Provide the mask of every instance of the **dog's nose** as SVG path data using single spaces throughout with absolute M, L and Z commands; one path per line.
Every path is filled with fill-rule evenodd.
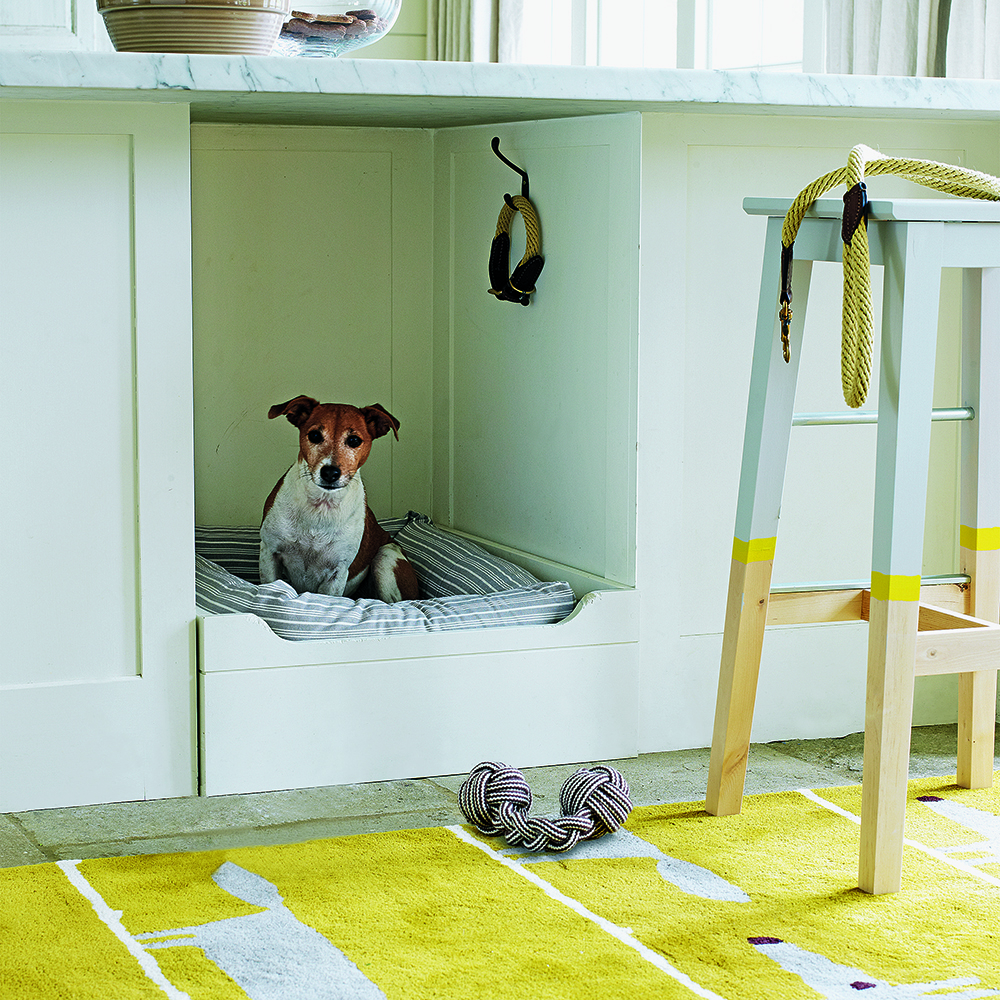
M 335 483 L 340 478 L 341 472 L 339 467 L 335 465 L 324 465 L 320 471 L 320 478 L 323 484 L 327 485 Z

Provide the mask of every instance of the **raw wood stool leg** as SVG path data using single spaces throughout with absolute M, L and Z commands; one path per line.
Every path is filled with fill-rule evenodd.
M 792 326 L 793 339 L 790 363 L 783 360 L 778 328 L 778 300 L 782 218 L 773 218 L 768 221 L 742 463 L 737 514 L 705 810 L 716 815 L 735 815 L 741 808 L 780 505 L 788 449 L 801 340 L 802 320 Z M 812 264 L 808 260 L 796 262 L 793 277 L 793 304 L 804 316 Z
M 962 435 L 961 567 L 971 577 L 971 616 L 1000 623 L 1000 409 L 996 404 L 997 388 L 1000 384 L 1000 267 L 964 271 L 962 380 L 963 404 L 974 408 L 975 418 L 963 424 Z M 957 784 L 971 788 L 991 787 L 993 780 L 994 733 L 997 684 L 996 668 L 959 674 L 958 753 Z
M 930 427 L 940 282 L 941 225 L 891 223 L 879 227 L 883 245 L 884 279 L 872 571 L 859 882 L 860 889 L 873 893 L 896 892 L 901 884 L 903 836 L 910 741 L 926 491 L 929 462 Z

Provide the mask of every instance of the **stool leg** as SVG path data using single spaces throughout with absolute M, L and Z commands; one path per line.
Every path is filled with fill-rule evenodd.
M 901 883 L 903 835 L 912 714 L 916 639 L 930 437 L 930 424 L 940 283 L 940 225 L 891 223 L 880 227 L 883 240 L 884 278 L 873 549 L 859 879 L 860 889 L 873 893 L 897 892 Z
M 961 566 L 971 579 L 971 615 L 984 620 L 1000 621 L 1000 412 L 994 402 L 1000 381 L 1000 268 L 964 271 L 962 380 L 964 405 L 974 407 L 975 419 L 962 424 L 962 452 Z M 996 708 L 997 674 L 994 664 L 991 669 L 959 674 L 958 763 L 957 784 L 971 788 L 991 787 L 993 779 L 994 723 Z
M 706 811 L 718 815 L 733 815 L 741 808 L 779 512 L 789 440 L 803 324 L 812 264 L 809 260 L 796 261 L 793 272 L 793 300 L 798 318 L 792 327 L 791 362 L 784 363 L 780 342 L 777 312 L 779 286 L 782 218 L 768 220 L 741 472 L 740 485 L 706 801 Z
M 913 699 L 913 687 L 918 605 L 917 600 L 880 600 L 873 597 L 870 606 L 868 671 L 862 792 L 862 824 L 859 869 L 859 888 L 870 893 L 896 892 L 900 889 L 905 806 Z

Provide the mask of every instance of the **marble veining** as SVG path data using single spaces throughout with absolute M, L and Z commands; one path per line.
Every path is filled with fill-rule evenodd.
M 298 115 L 323 120 L 372 120 L 381 124 L 471 123 L 596 113 L 717 108 L 723 110 L 780 113 L 808 109 L 815 113 L 861 115 L 881 112 L 912 116 L 929 115 L 963 119 L 1000 120 L 1000 81 L 638 69 L 408 61 L 87 52 L 29 52 L 11 50 L 0 52 L 0 97 L 118 100 L 179 99 L 191 104 L 194 120 L 223 120 L 236 113 L 241 117 L 281 120 Z

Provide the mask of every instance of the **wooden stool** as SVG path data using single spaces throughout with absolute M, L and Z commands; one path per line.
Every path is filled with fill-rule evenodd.
M 716 816 L 740 812 L 765 625 L 862 619 L 870 623 L 859 881 L 861 889 L 874 893 L 897 892 L 901 884 L 903 833 L 915 675 L 959 673 L 958 783 L 969 788 L 992 784 L 997 671 L 1000 661 L 1000 561 L 1000 203 L 963 200 L 872 200 L 868 228 L 871 261 L 884 269 L 877 436 L 873 555 L 870 590 L 781 594 L 769 593 L 807 295 L 813 261 L 841 261 L 841 200 L 815 201 L 796 235 L 793 292 L 798 321 L 792 323 L 791 363 L 784 362 L 777 328 L 782 222 L 790 201 L 747 198 L 743 209 L 768 220 L 706 806 Z M 936 606 L 942 587 L 920 587 L 940 281 L 942 267 L 963 267 L 962 409 L 949 415 L 962 416 L 961 561 L 970 581 L 962 608 Z

